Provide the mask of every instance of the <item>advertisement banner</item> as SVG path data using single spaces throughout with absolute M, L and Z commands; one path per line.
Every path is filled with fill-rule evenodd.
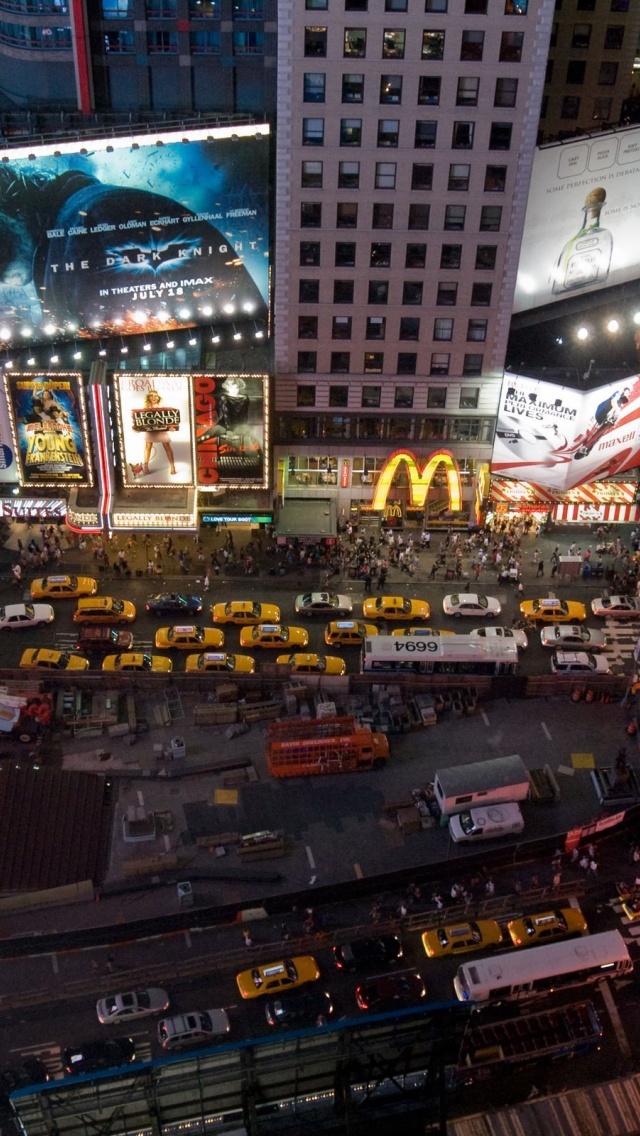
M 33 342 L 67 334 L 73 338 L 134 334 L 266 316 L 268 303 L 268 192 L 269 126 L 255 125 L 193 131 L 105 139 L 14 149 L 0 154 L 0 233 L 3 255 L 0 283 L 0 319 L 12 338 L 27 334 Z
M 8 408 L 8 400 L 0 398 L 0 483 L 18 483 L 19 475 L 18 465 L 16 458 Z
M 552 489 L 565 490 L 600 477 L 609 477 L 640 465 L 640 378 L 635 375 L 621 381 L 584 392 L 518 375 L 504 374 L 491 467 L 494 474 L 526 480 Z
M 244 375 L 199 374 L 193 376 L 194 426 L 196 457 L 196 484 L 202 488 L 214 488 L 218 485 L 240 488 L 268 488 L 268 483 L 269 405 L 268 401 L 269 385 L 266 375 Z
M 638 278 L 638 229 L 640 222 L 640 197 L 637 188 L 640 171 L 640 128 L 636 127 L 538 149 L 535 154 L 513 308 L 515 314 L 575 295 L 579 296 Z
M 124 486 L 131 488 L 165 488 L 169 486 L 194 486 L 193 436 L 191 426 L 191 380 L 189 375 L 141 374 L 119 374 L 114 377 Z
M 76 373 L 28 375 L 15 373 L 5 374 L 5 392 L 10 413 L 14 447 L 19 459 L 19 479 L 21 484 L 57 486 L 72 483 L 79 486 L 93 485 L 93 475 L 87 431 L 87 423 L 82 376 Z

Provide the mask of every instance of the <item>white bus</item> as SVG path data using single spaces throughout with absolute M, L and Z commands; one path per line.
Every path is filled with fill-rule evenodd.
M 633 965 L 621 934 L 615 930 L 519 951 L 510 952 L 490 958 L 472 960 L 459 966 L 453 982 L 457 1000 L 477 1003 L 526 999 L 546 994 L 562 988 L 592 983 L 630 972 Z
M 365 639 L 363 646 L 362 672 L 388 672 L 453 675 L 506 675 L 516 673 L 518 664 L 518 650 L 514 640 L 486 639 L 457 634 L 452 636 L 426 637 L 380 635 Z

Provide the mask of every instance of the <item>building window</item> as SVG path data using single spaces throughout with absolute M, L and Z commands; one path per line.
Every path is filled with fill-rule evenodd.
M 598 80 L 598 85 L 615 85 L 617 80 L 618 67 L 617 63 L 602 62 L 600 65 Z
M 465 9 L 464 7 L 465 14 L 472 14 L 483 15 L 487 14 L 487 4 L 488 0 L 465 0 Z
M 399 141 L 399 120 L 378 120 L 377 147 L 390 147 L 397 148 Z
M 454 191 L 468 191 L 469 187 L 470 173 L 470 165 L 455 163 L 449 165 L 448 189 Z
M 357 228 L 358 208 L 357 203 L 348 203 L 338 203 L 336 209 L 336 228 Z
M 412 167 L 412 171 L 411 190 L 431 190 L 433 179 L 433 165 L 429 164 L 422 164 L 414 163 Z
M 352 317 L 348 316 L 334 316 L 332 320 L 332 340 L 350 340 L 352 335 Z
M 356 261 L 356 244 L 352 242 L 337 242 L 335 246 L 335 267 L 355 267 Z
M 481 376 L 483 365 L 483 355 L 479 353 L 468 353 L 464 355 L 463 370 L 463 375 L 468 376 Z M 492 441 L 491 437 L 482 440 Z
M 192 54 L 220 54 L 221 50 L 221 34 L 219 30 L 208 30 L 204 31 L 195 31 L 190 33 L 190 43 Z
M 415 268 L 420 269 L 425 267 L 426 263 L 426 258 L 427 248 L 426 244 L 420 244 L 410 243 L 406 245 L 405 256 L 405 268 Z
M 458 284 L 454 282 L 453 283 L 445 282 L 439 282 L 437 290 L 437 297 L 436 302 L 438 306 L 455 306 L 457 302 L 457 296 Z
M 441 78 L 438 76 L 421 76 L 419 80 L 418 95 L 418 105 L 438 105 L 440 101 Z
M 436 318 L 434 321 L 433 340 L 438 341 L 450 341 L 453 336 L 454 320 L 450 318 Z
M 305 57 L 326 57 L 327 49 L 327 27 L 307 26 L 305 27 L 304 44 L 304 53 Z
M 388 162 L 377 162 L 375 166 L 375 189 L 394 189 L 396 181 L 396 163 Z
M 420 319 L 417 317 L 401 317 L 399 328 L 399 340 L 406 341 L 418 341 L 420 333 Z
M 425 0 L 425 13 L 446 13 L 448 10 L 448 0 Z
M 403 281 L 402 305 L 418 305 L 422 303 L 423 297 L 423 281 Z
M 478 245 L 476 251 L 475 268 L 480 269 L 491 270 L 495 269 L 496 264 L 497 246 L 493 245 Z
M 470 319 L 468 323 L 467 340 L 470 341 L 479 341 L 484 342 L 486 339 L 488 320 Z
M 363 369 L 365 374 L 372 373 L 382 373 L 384 364 L 384 354 L 381 352 L 365 352 L 364 357 Z
M 566 81 L 568 84 L 583 85 L 586 68 L 586 61 L 571 60 L 567 65 L 566 76 Z
M 438 375 L 445 376 L 449 374 L 450 356 L 448 353 L 432 353 L 431 357 L 430 370 L 430 375 Z
M 101 6 L 103 19 L 127 18 L 133 15 L 133 7 L 132 0 L 102 0 Z M 213 15 L 220 16 L 218 4 L 212 2 L 209 6 L 211 10 L 201 14 L 198 10 L 192 12 L 190 4 L 190 16 L 205 15 Z
M 304 188 L 322 188 L 323 180 L 323 162 L 303 161 L 301 171 L 301 186 Z
M 322 146 L 324 141 L 324 119 L 320 118 L 303 118 L 302 144 L 306 146 Z
M 330 358 L 330 367 L 331 373 L 349 373 L 350 369 L 350 352 L 332 352 Z M 329 406 L 334 407 L 346 407 L 348 404 L 348 386 L 344 385 L 336 386 L 330 384 L 329 391 Z
M 238 20 L 249 19 L 262 19 L 264 14 L 262 0 L 233 0 L 232 6 L 233 18 Z
M 326 77 L 324 73 L 305 73 L 303 81 L 303 102 L 310 102 L 325 103 L 325 95 Z
M 397 366 L 396 370 L 398 375 L 415 375 L 417 367 L 417 354 L 413 352 L 399 352 L 397 359 Z
M 489 143 L 489 150 L 500 150 L 505 151 L 511 149 L 511 143 L 513 127 L 512 123 L 493 122 L 491 125 Z
M 264 32 L 260 31 L 234 31 L 232 39 L 233 45 L 233 52 L 235 56 L 246 55 L 263 55 L 264 51 Z
M 313 340 L 318 338 L 318 317 L 314 316 L 298 316 L 298 339 L 308 339 Z
M 304 241 L 300 243 L 300 266 L 320 266 L 321 258 L 320 250 L 321 246 L 319 242 L 310 242 Z
M 394 394 L 394 408 L 399 409 L 413 409 L 414 393 L 414 387 L 400 386 L 396 386 Z
M 574 49 L 588 49 L 590 44 L 592 25 L 588 23 L 583 23 L 579 24 L 574 24 L 571 46 Z
M 462 386 L 460 395 L 459 404 L 459 409 L 478 409 L 479 393 L 480 387 L 466 387 Z
M 548 59 L 546 64 L 545 75 L 545 85 L 551 82 L 553 78 L 554 64 L 554 60 Z
M 429 387 L 427 394 L 427 409 L 446 409 L 447 391 L 447 387 Z
M 502 211 L 502 206 L 484 205 L 481 210 L 481 215 L 479 229 L 481 232 L 490 231 L 495 232 L 500 231 Z
M 437 130 L 437 122 L 428 120 L 418 120 L 415 125 L 414 148 L 435 148 L 436 144 Z
M 421 56 L 423 60 L 442 60 L 444 56 L 445 31 L 430 31 L 423 31 Z
M 314 351 L 299 351 L 297 359 L 297 369 L 299 373 L 316 373 L 317 357 L 317 353 Z
M 461 106 L 477 106 L 479 93 L 479 86 L 480 80 L 476 77 L 459 77 L 457 85 L 456 105 Z
M 394 206 L 390 203 L 375 203 L 372 208 L 372 229 L 377 230 L 389 230 L 393 228 Z
M 417 204 L 411 204 L 409 207 L 408 224 L 407 226 L 409 230 L 427 230 L 429 227 L 429 221 L 430 209 L 429 205 Z
M 466 206 L 456 205 L 447 205 L 445 209 L 444 229 L 448 231 L 455 230 L 464 231 L 466 214 Z
M 505 14 L 526 15 L 528 10 L 528 0 L 505 0 Z M 556 0 L 556 10 L 560 8 L 563 0 Z
M 488 283 L 475 283 L 472 285 L 471 306 L 489 306 L 491 302 L 492 290 L 492 284 Z
M 550 48 L 554 48 L 557 46 L 557 42 L 559 26 L 557 22 L 552 23 L 552 27 L 549 45 Z
M 473 143 L 475 123 L 464 121 L 456 121 L 453 126 L 452 141 L 451 146 L 455 149 L 459 148 L 470 149 L 473 147 Z
M 366 39 L 367 33 L 365 28 L 345 28 L 344 35 L 343 51 L 344 57 L 353 57 L 364 58 L 366 55 Z
M 400 104 L 402 100 L 402 77 L 397 75 L 382 75 L 380 81 L 379 103 L 384 105 L 391 104 Z
M 577 0 L 577 4 L 576 7 L 578 11 L 595 11 L 596 0 Z
M 319 303 L 319 280 L 304 279 L 300 279 L 299 284 L 299 303 Z
M 316 389 L 314 385 L 297 385 L 297 407 L 315 407 L 316 401 Z
M 515 107 L 517 98 L 518 79 L 512 78 L 498 78 L 496 82 L 494 100 L 494 106 L 499 107 Z
M 370 340 L 384 340 L 386 333 L 386 317 L 367 317 L 365 333 L 365 339 Z
M 499 61 L 512 63 L 521 61 L 524 37 L 524 33 L 508 31 L 502 33 L 499 54 Z
M 316 228 L 321 227 L 322 221 L 322 205 L 319 203 L 311 203 L 303 202 L 301 205 L 301 211 L 300 226 L 304 228 Z
M 405 54 L 406 31 L 403 29 L 385 29 L 383 33 L 383 37 L 382 58 L 392 58 L 403 59 Z
M 502 166 L 488 165 L 485 171 L 484 192 L 504 192 L 506 188 L 507 167 Z
M 363 385 L 361 393 L 361 408 L 379 408 L 381 400 L 381 386 Z
M 440 267 L 446 269 L 459 269 L 461 265 L 462 246 L 458 244 L 443 244 L 441 248 Z
M 462 33 L 460 56 L 460 61 L 481 61 L 483 56 L 484 32 L 480 31 L 469 30 Z
M 391 261 L 391 244 L 383 243 L 372 243 L 370 250 L 370 267 L 375 268 L 383 268 L 390 267 Z
M 595 98 L 593 105 L 593 112 L 592 117 L 594 121 L 601 121 L 608 122 L 611 114 L 612 98 Z
M 579 96 L 564 96 L 561 105 L 561 118 L 564 119 L 575 120 L 579 117 L 580 105 L 581 101 Z
M 351 188 L 355 189 L 359 188 L 360 166 L 360 162 L 351 162 L 345 161 L 339 163 L 338 174 L 338 188 Z
M 328 10 L 328 0 L 305 0 L 305 10 Z
M 370 280 L 368 286 L 368 304 L 387 304 L 388 300 L 388 293 L 389 285 L 388 281 L 376 280 Z
M 349 388 L 345 385 L 330 385 L 329 390 L 329 406 L 343 408 L 348 406 L 348 396 Z M 332 353 L 332 359 L 336 358 L 337 364 L 336 368 L 331 367 L 333 373 L 349 373 L 349 358 L 348 353 Z M 346 356 L 347 363 L 346 367 L 339 364 L 339 358 L 340 354 Z
M 122 30 L 120 31 L 106 31 L 104 38 L 105 52 L 110 53 L 133 53 L 135 48 L 133 32 L 128 30 Z
M 402 12 L 406 12 L 408 7 L 408 0 L 385 0 L 385 11 Z
M 333 288 L 333 302 L 336 304 L 352 304 L 354 296 L 354 281 L 350 280 L 335 280 Z
M 362 120 L 358 119 L 340 119 L 340 147 L 350 146 L 357 147 L 361 146 L 362 124 Z
M 368 9 L 368 0 L 345 0 L 345 11 L 355 11 L 366 12 Z
M 629 6 L 630 0 L 611 0 L 610 9 L 611 12 L 626 12 L 629 10 Z
M 357 74 L 348 73 L 342 75 L 342 103 L 362 103 L 364 98 L 364 74 Z
M 543 121 L 547 117 L 548 109 L 549 96 L 545 94 L 542 99 L 541 103 L 540 114 L 540 120 Z
M 177 32 L 171 31 L 153 31 L 147 33 L 147 49 L 149 54 L 177 53 Z

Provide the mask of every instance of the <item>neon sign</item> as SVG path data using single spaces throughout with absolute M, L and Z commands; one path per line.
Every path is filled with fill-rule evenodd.
M 460 477 L 457 464 L 452 454 L 446 450 L 435 451 L 420 470 L 416 456 L 409 450 L 397 450 L 389 457 L 379 476 L 372 506 L 372 511 L 383 511 L 395 476 L 402 463 L 406 464 L 409 477 L 409 503 L 411 507 L 423 508 L 437 467 L 442 464 L 446 471 L 450 511 L 459 512 L 462 507 L 462 494 Z

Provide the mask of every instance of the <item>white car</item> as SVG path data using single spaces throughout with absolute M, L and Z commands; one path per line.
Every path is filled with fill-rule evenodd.
M 37 603 L 22 603 L 0 606 L 0 631 L 27 628 L 41 628 L 54 621 L 54 611 L 52 605 Z
M 103 1024 L 126 1022 L 135 1018 L 141 1018 L 165 1011 L 169 1008 L 169 998 L 167 993 L 164 989 L 151 987 L 109 996 L 99 1000 L 96 1005 L 96 1010 L 99 1022 Z
M 584 651 L 572 651 L 558 650 L 551 656 L 551 669 L 553 673 L 558 675 L 575 674 L 587 675 L 610 674 L 610 669 L 608 660 L 605 656 Z
M 514 641 L 518 649 L 522 650 L 526 649 L 528 645 L 528 641 L 526 633 L 520 629 L 511 628 L 500 626 L 489 626 L 475 629 L 469 632 L 469 636 L 485 639 L 490 639 L 495 638 Z
M 162 1019 L 158 1024 L 158 1039 L 161 1046 L 169 1050 L 210 1042 L 229 1033 L 230 1025 L 228 1014 L 224 1009 L 211 1009 L 203 1011 L 194 1011 Z
M 496 598 L 463 592 L 458 594 L 451 594 L 444 597 L 443 602 L 443 610 L 445 614 L 458 618 L 462 616 L 479 617 L 493 619 L 501 613 L 501 605 Z
M 595 616 L 607 618 L 624 619 L 640 618 L 640 598 L 627 596 L 611 595 L 611 596 L 599 597 L 592 600 L 591 605 L 592 611 Z
M 540 635 L 541 645 L 546 648 L 551 648 L 587 650 L 593 652 L 598 652 L 604 649 L 607 643 L 607 635 L 602 631 L 569 624 L 552 624 L 541 629 Z

